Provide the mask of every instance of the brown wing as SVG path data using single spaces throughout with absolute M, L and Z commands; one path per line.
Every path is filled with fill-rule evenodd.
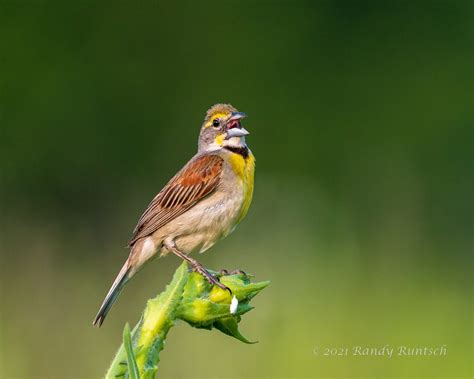
M 216 155 L 202 155 L 194 158 L 179 172 L 176 174 L 151 202 L 139 220 L 129 244 L 131 247 L 140 238 L 148 236 L 178 216 L 182 214 L 198 202 L 216 190 L 221 178 L 223 159 Z

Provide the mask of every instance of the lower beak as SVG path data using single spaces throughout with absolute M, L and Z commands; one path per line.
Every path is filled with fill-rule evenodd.
M 225 139 L 229 139 L 235 137 L 243 137 L 250 134 L 247 130 L 242 127 L 243 128 L 233 128 L 228 130 Z

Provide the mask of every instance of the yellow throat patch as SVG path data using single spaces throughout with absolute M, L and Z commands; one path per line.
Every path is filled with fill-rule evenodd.
M 244 158 L 241 154 L 234 153 L 230 156 L 230 160 L 229 162 L 232 168 L 238 177 L 242 180 L 244 199 L 242 206 L 240 215 L 238 221 L 239 222 L 245 217 L 247 213 L 251 203 L 253 195 L 254 181 L 255 159 L 254 155 L 250 152 L 247 158 Z

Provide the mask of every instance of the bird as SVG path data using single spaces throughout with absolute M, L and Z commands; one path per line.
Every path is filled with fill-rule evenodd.
M 197 152 L 151 201 L 139 220 L 128 245 L 130 252 L 104 300 L 93 322 L 94 326 L 100 327 L 111 308 L 126 284 L 144 265 L 156 256 L 165 256 L 172 253 L 188 263 L 191 269 L 201 274 L 212 284 L 233 293 L 189 254 L 196 253 L 203 253 L 217 242 L 231 233 L 247 214 L 253 197 L 255 162 L 255 158 L 246 142 L 246 137 L 249 133 L 242 125 L 242 120 L 247 116 L 229 104 L 218 103 L 214 105 L 207 111 L 199 133 Z

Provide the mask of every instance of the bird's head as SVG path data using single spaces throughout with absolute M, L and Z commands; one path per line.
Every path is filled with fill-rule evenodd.
M 250 133 L 242 127 L 241 120 L 247 116 L 244 112 L 238 112 L 231 104 L 216 104 L 207 111 L 200 133 L 199 142 L 199 152 L 217 150 L 226 147 L 246 147 L 245 136 Z

